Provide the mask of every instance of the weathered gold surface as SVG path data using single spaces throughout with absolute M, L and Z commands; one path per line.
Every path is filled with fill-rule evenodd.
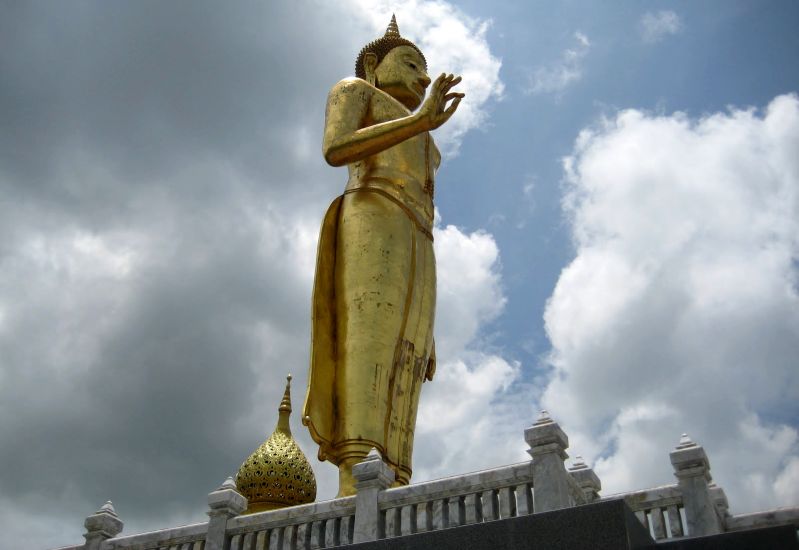
M 432 379 L 435 368 L 433 334 L 436 282 L 432 240 L 434 175 L 441 158 L 428 131 L 440 127 L 454 113 L 464 94 L 449 92 L 461 79 L 443 73 L 435 82 L 426 101 L 425 90 L 430 84 L 424 58 L 416 46 L 400 37 L 394 17 L 384 37 L 366 46 L 357 59 L 356 71 L 362 78 L 346 78 L 334 86 L 328 97 L 323 145 L 325 159 L 333 166 L 348 165 L 349 179 L 344 194 L 333 202 L 323 221 L 319 244 L 313 301 L 311 365 L 303 421 L 320 447 L 319 458 L 339 465 L 339 496 L 354 494 L 351 466 L 364 458 L 374 446 L 395 471 L 398 485 L 409 483 L 417 405 L 423 381 Z
M 316 496 L 316 481 L 309 462 L 292 437 L 289 421 L 291 411 L 290 390 L 291 375 L 289 375 L 283 399 L 279 408 L 279 420 L 273 433 L 241 466 L 236 477 L 236 485 L 239 492 L 248 499 L 247 514 L 313 502 Z

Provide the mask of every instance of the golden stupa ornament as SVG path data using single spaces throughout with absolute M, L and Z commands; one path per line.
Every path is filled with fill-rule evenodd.
M 316 495 L 316 480 L 308 460 L 292 437 L 289 421 L 290 414 L 292 410 L 290 392 L 291 375 L 288 375 L 284 395 L 279 408 L 279 417 L 276 428 L 270 436 L 241 466 L 236 476 L 236 488 L 248 501 L 247 514 L 314 502 Z

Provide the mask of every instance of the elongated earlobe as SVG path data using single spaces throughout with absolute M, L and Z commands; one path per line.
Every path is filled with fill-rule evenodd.
M 377 55 L 371 52 L 367 52 L 364 56 L 363 62 L 366 79 L 365 80 L 374 86 L 377 86 L 376 69 L 378 64 Z

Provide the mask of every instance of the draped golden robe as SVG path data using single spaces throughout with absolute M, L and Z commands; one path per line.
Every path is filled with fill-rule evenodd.
M 399 484 L 409 483 L 417 407 L 422 383 L 433 376 L 435 361 L 433 336 L 436 290 L 436 279 L 432 235 L 433 217 L 432 174 L 441 157 L 426 132 L 350 166 L 350 177 L 345 193 L 333 201 L 325 216 L 320 235 L 312 307 L 312 342 L 309 384 L 302 420 L 319 446 L 319 458 L 337 464 L 362 459 L 375 446 L 395 472 Z

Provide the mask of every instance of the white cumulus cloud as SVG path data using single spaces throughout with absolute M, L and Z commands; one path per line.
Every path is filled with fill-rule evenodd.
M 539 67 L 528 77 L 528 85 L 524 93 L 531 94 L 544 94 L 559 93 L 582 78 L 583 74 L 583 61 L 591 48 L 591 43 L 587 36 L 580 32 L 575 32 L 574 37 L 576 43 L 571 47 L 564 50 L 557 61 L 549 65 Z
M 638 26 L 639 32 L 644 42 L 651 43 L 655 43 L 661 41 L 667 36 L 677 34 L 682 29 L 683 25 L 681 19 L 674 11 L 666 10 L 655 12 L 648 12 L 643 15 L 639 21 Z
M 523 428 L 531 422 L 533 393 L 529 385 L 521 382 L 521 365 L 502 356 L 501 350 L 491 350 L 482 337 L 487 324 L 501 314 L 506 301 L 502 289 L 499 251 L 492 235 L 481 231 L 466 233 L 452 225 L 435 228 L 438 281 L 438 299 L 436 321 L 437 372 L 433 382 L 424 386 L 418 414 L 414 461 L 414 479 L 418 481 L 511 463 L 525 458 Z
M 775 98 L 764 110 L 735 109 L 694 119 L 680 113 L 664 117 L 629 109 L 580 134 L 572 154 L 565 161 L 565 208 L 572 227 L 576 257 L 562 273 L 545 311 L 546 330 L 553 346 L 550 360 L 554 373 L 542 401 L 563 424 L 575 448 L 594 460 L 607 493 L 668 482 L 672 477 L 667 454 L 684 431 L 706 447 L 716 481 L 727 490 L 733 513 L 797 503 L 795 490 L 784 485 L 796 478 L 799 443 L 795 409 L 799 398 L 799 297 L 797 293 L 799 240 L 799 97 L 787 95 Z

